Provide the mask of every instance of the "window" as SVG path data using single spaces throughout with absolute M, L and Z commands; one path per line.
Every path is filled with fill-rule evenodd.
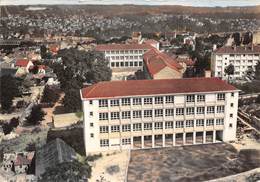
M 168 116 L 173 116 L 174 114 L 174 109 L 166 109 L 165 111 L 165 115 Z
M 133 111 L 133 118 L 141 118 L 142 117 L 142 113 L 141 110 L 137 110 L 139 111 Z
M 165 98 L 165 102 L 168 103 L 174 103 L 174 96 L 166 96 Z
M 178 115 L 184 115 L 184 108 L 176 108 L 176 115 L 180 116 Z
M 99 100 L 99 107 L 107 107 L 108 105 L 108 100 Z
M 152 130 L 152 123 L 144 123 L 144 130 Z
M 184 121 L 176 121 L 175 125 L 177 129 L 178 128 L 183 128 L 184 124 Z
M 90 127 L 94 127 L 94 123 L 90 123 Z
M 224 113 L 225 109 L 225 106 L 217 106 L 217 113 Z
M 125 124 L 127 125 L 122 125 L 122 132 L 126 132 L 131 131 L 131 125 L 129 124 Z
M 161 122 L 155 122 L 155 127 L 154 125 L 155 130 L 159 129 L 163 129 L 163 123 Z
M 131 138 L 126 138 L 122 139 L 122 145 L 127 145 L 131 144 Z
M 162 117 L 163 115 L 163 109 L 156 109 L 155 112 L 155 117 Z
M 233 127 L 232 123 L 230 123 L 229 126 L 231 129 Z
M 204 114 L 205 112 L 205 107 L 197 107 L 197 114 Z
M 173 128 L 173 122 L 171 121 L 167 121 L 169 122 L 165 122 L 165 129 Z
M 110 105 L 111 107 L 118 106 L 119 106 L 119 100 L 110 100 Z
M 224 125 L 224 119 L 222 118 L 220 119 L 216 119 L 216 125 Z
M 121 102 L 122 106 L 129 106 L 130 104 L 130 98 L 124 98 L 121 100 L 122 104 Z
M 186 98 L 186 102 L 194 102 L 195 100 L 195 95 L 187 95 Z
M 99 120 L 108 120 L 108 113 L 99 113 Z
M 111 128 L 111 132 L 120 132 L 120 126 L 118 125 L 112 125 Z
M 203 119 L 200 119 L 196 120 L 196 125 L 197 127 L 202 126 L 204 126 L 204 120 Z
M 144 98 L 144 103 L 145 105 L 152 104 L 152 98 Z
M 100 142 L 100 147 L 108 147 L 109 145 L 109 140 L 107 139 L 101 139 Z
M 100 126 L 99 130 L 100 128 L 100 133 L 108 133 L 109 128 L 107 127 L 109 126 Z
M 224 101 L 225 99 L 225 93 L 220 93 L 218 94 L 217 95 L 217 100 L 220 101 Z
M 230 114 L 230 118 L 233 118 L 233 114 Z
M 137 123 L 133 124 L 133 131 L 141 131 L 142 129 L 142 123 Z
M 231 93 L 231 96 L 234 97 L 234 93 Z
M 142 103 L 141 99 L 142 98 L 133 98 L 133 105 L 141 105 L 141 101 Z
M 92 132 L 90 135 L 91 138 L 94 138 L 94 134 Z
M 214 119 L 207 119 L 206 122 L 206 126 L 213 126 L 214 124 Z
M 113 62 L 111 62 L 111 67 L 115 67 L 115 63 Z
M 215 107 L 213 106 L 208 106 L 207 109 L 207 114 L 210 114 L 215 112 Z
M 145 118 L 152 117 L 152 110 L 144 110 L 144 116 Z
M 155 104 L 163 104 L 163 97 L 155 97 Z
M 190 107 L 186 108 L 186 114 L 189 115 L 193 115 L 194 113 L 194 108 L 193 107 Z
M 130 119 L 131 117 L 131 112 L 129 111 L 123 111 L 122 113 L 122 117 L 120 118 L 125 119 Z
M 229 105 L 232 107 L 235 105 L 232 103 Z
M 111 112 L 111 120 L 114 120 L 119 119 L 119 112 Z
M 89 104 L 92 105 L 93 103 L 93 101 L 91 100 L 89 100 Z
M 205 95 L 197 95 L 197 102 L 204 102 L 205 100 Z
M 93 116 L 93 112 L 90 112 L 90 116 L 92 117 Z
M 186 120 L 186 124 L 185 122 L 186 127 L 193 127 L 194 125 L 194 121 L 192 120 Z

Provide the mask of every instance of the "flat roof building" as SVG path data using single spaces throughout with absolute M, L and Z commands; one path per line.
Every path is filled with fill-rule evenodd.
M 137 149 L 163 147 L 168 147 L 181 145 L 213 143 L 224 141 L 231 141 L 236 139 L 236 127 L 238 103 L 238 89 L 217 78 L 193 78 L 191 79 L 175 79 L 153 80 L 139 80 L 123 81 L 101 82 L 91 86 L 82 89 L 81 94 L 84 116 L 84 138 L 86 154 L 104 151 L 128 149 Z
M 220 48 L 213 51 L 211 58 L 211 66 L 212 76 L 217 77 L 228 80 L 228 76 L 225 72 L 225 68 L 230 65 L 234 65 L 234 74 L 229 76 L 231 80 L 244 78 L 249 75 L 253 72 L 255 71 L 255 67 L 259 62 L 260 64 L 260 46 L 252 45 L 250 46 L 239 47 L 225 46 Z

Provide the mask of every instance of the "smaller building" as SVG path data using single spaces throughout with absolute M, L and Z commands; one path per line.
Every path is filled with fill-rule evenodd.
M 183 74 L 183 67 L 175 60 L 171 57 L 165 53 L 159 52 L 159 51 L 155 49 L 151 49 L 144 54 L 144 68 L 143 66 L 144 74 L 146 79 L 171 79 L 182 78 Z
M 20 68 L 23 69 L 27 74 L 29 72 L 29 68 L 32 66 L 34 66 L 32 62 L 30 60 L 24 59 L 20 59 L 16 60 L 15 66 L 18 68 Z

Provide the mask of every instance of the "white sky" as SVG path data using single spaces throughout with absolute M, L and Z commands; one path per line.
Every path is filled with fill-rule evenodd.
M 260 5 L 260 0 L 0 0 L 0 5 L 26 5 L 47 4 L 126 4 L 147 5 L 176 5 L 197 6 L 210 6 L 208 7 L 221 6 L 223 7 L 228 6 L 249 6 Z

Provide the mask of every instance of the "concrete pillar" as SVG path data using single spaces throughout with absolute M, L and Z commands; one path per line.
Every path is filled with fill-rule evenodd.
M 183 145 L 187 144 L 186 143 L 186 133 L 183 133 Z
M 203 143 L 206 143 L 206 131 L 203 131 Z
M 162 134 L 162 146 L 165 147 L 165 134 Z
M 131 137 L 131 149 L 135 148 L 134 147 L 134 144 L 133 146 L 134 142 L 133 137 Z
M 196 132 L 193 132 L 193 144 L 196 144 Z
M 156 147 L 155 146 L 155 137 L 156 136 L 152 135 L 152 148 Z
M 173 146 L 176 146 L 176 134 L 174 132 L 173 136 L 173 140 L 172 138 L 173 144 Z
M 217 142 L 216 141 L 216 130 L 213 130 L 213 143 Z
M 144 136 L 142 134 L 141 139 L 141 147 L 143 150 L 144 146 Z

